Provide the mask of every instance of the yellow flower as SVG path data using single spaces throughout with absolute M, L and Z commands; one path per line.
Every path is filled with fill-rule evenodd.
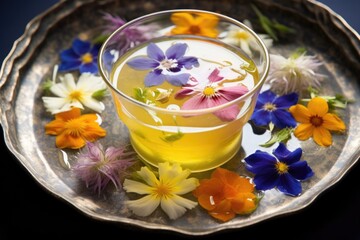
M 126 204 L 136 215 L 145 217 L 149 215 L 160 205 L 164 212 L 168 215 L 170 219 L 176 219 L 185 213 L 187 209 L 191 209 L 198 205 L 197 203 L 180 196 L 179 195 L 188 193 L 194 190 L 199 184 L 198 179 L 194 178 L 186 178 L 192 173 L 188 170 L 184 170 L 177 164 L 171 165 L 168 163 L 160 163 L 158 172 L 159 177 L 157 178 L 155 174 L 147 167 L 143 167 L 137 173 L 145 183 L 126 179 L 123 184 L 123 188 L 128 192 L 132 192 L 140 194 L 145 194 L 146 196 L 136 200 L 128 200 Z
M 74 108 L 69 111 L 59 113 L 55 115 L 55 120 L 52 121 L 45 126 L 45 130 L 46 134 L 52 135 L 56 135 L 56 146 L 59 148 L 64 148 L 79 149 L 85 145 L 87 141 L 92 142 L 96 141 L 97 139 L 106 135 L 106 131 L 100 127 L 97 121 L 99 117 L 95 114 L 87 114 L 81 115 L 80 108 Z
M 188 34 L 197 35 L 214 38 L 218 37 L 218 31 L 216 28 L 218 24 L 219 19 L 215 16 L 210 14 L 204 13 L 199 13 L 195 15 L 195 16 L 189 13 L 175 13 L 171 15 L 171 20 L 176 26 L 171 30 L 171 34 L 177 35 L 182 34 Z
M 341 132 L 345 131 L 346 127 L 344 122 L 336 115 L 328 112 L 328 105 L 325 99 L 320 97 L 316 97 L 311 99 L 307 107 L 299 104 L 292 106 L 289 110 L 299 124 L 295 130 L 294 134 L 298 139 L 302 140 L 306 140 L 312 137 L 317 144 L 321 146 L 330 146 L 332 143 L 332 137 L 330 131 L 337 131 Z

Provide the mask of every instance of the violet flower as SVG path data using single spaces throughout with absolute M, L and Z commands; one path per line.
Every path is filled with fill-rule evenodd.
M 183 110 L 190 110 L 210 108 L 224 104 L 236 99 L 248 92 L 248 88 L 242 84 L 230 86 L 222 86 L 221 84 L 222 76 L 219 76 L 220 70 L 215 68 L 207 78 L 206 84 L 200 83 L 192 77 L 193 85 L 189 85 L 184 87 L 175 94 L 175 98 L 185 98 L 183 97 L 194 95 L 189 99 L 185 102 L 181 108 Z M 230 121 L 235 120 L 241 109 L 235 104 L 220 110 L 213 112 L 217 117 L 223 121 Z
M 84 41 L 80 39 L 75 39 L 72 44 L 71 48 L 64 50 L 60 53 L 61 63 L 58 70 L 60 72 L 78 70 L 82 73 L 88 72 L 94 74 L 98 73 L 97 59 L 100 46 L 101 45 L 97 44 L 92 45 L 89 41 Z
M 246 169 L 254 174 L 254 181 L 256 189 L 261 190 L 268 190 L 273 188 L 277 188 L 280 191 L 288 195 L 297 196 L 302 193 L 302 187 L 300 182 L 313 176 L 313 171 L 308 165 L 306 161 L 300 161 L 302 154 L 302 149 L 298 148 L 292 152 L 288 150 L 284 144 L 280 143 L 278 147 L 273 152 L 274 156 L 270 155 L 269 153 L 258 150 L 244 159 L 246 165 Z
M 117 189 L 122 189 L 121 181 L 126 174 L 126 170 L 135 163 L 134 151 L 126 151 L 126 147 L 121 147 L 117 148 L 113 147 L 109 147 L 104 152 L 103 146 L 98 142 L 93 143 L 87 142 L 85 149 L 80 150 L 77 163 L 73 166 L 73 170 L 79 179 L 83 180 L 88 188 L 92 189 L 99 194 L 107 186 L 110 181 L 114 184 Z
M 254 112 L 250 120 L 257 126 L 266 126 L 270 123 L 273 123 L 277 128 L 282 129 L 288 127 L 295 127 L 297 124 L 295 120 L 291 114 L 288 110 L 293 105 L 297 104 L 298 100 L 298 93 L 292 93 L 285 95 L 281 96 L 277 96 L 273 91 L 268 90 L 259 94 L 257 102 L 255 108 Z
M 198 59 L 194 57 L 184 57 L 185 53 L 188 47 L 188 45 L 184 43 L 177 43 L 168 48 L 165 53 L 154 43 L 150 43 L 147 47 L 147 57 L 136 57 L 126 63 L 133 68 L 139 70 L 147 70 L 152 69 L 145 78 L 145 85 L 149 87 L 150 86 L 161 85 L 164 81 L 168 81 L 170 83 L 175 86 L 180 86 L 184 85 L 188 82 L 190 75 L 189 73 L 185 73 L 173 74 L 180 72 L 183 68 L 187 69 L 191 69 L 194 65 L 196 68 L 199 64 Z

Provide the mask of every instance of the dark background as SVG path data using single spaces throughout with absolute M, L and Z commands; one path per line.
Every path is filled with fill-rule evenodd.
M 111 238 L 116 239 L 138 239 L 145 236 L 151 239 L 188 239 L 192 238 L 207 239 L 259 239 L 263 238 L 278 239 L 339 239 L 343 240 L 352 239 L 360 239 L 360 165 L 356 163 L 339 182 L 316 198 L 314 202 L 304 209 L 291 214 L 281 216 L 244 228 L 222 232 L 204 236 L 185 236 L 177 233 L 152 230 L 144 230 L 124 225 L 117 225 L 107 222 L 98 221 L 86 216 L 70 205 L 54 196 L 41 187 L 13 156 L 8 150 L 4 142 L 2 128 L 0 128 L 0 148 L 1 152 L 0 173 L 0 240 L 19 239 L 21 235 L 26 239 L 74 239 L 79 236 L 82 240 L 96 238 L 102 240 Z M 24 33 L 26 25 L 30 20 L 57 2 L 56 0 L 0 0 L 0 63 L 5 59 L 11 48 L 14 41 Z M 356 31 L 360 33 L 360 0 L 320 0 L 326 5 L 346 20 Z

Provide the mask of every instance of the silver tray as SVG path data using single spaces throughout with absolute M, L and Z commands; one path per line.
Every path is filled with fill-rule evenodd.
M 300 144 L 304 151 L 303 158 L 307 160 L 316 175 L 303 184 L 303 193 L 297 197 L 288 197 L 274 190 L 267 191 L 258 209 L 249 216 L 239 216 L 227 223 L 220 223 L 211 218 L 200 208 L 188 212 L 182 217 L 176 220 L 169 220 L 160 210 L 146 218 L 136 217 L 121 204 L 125 197 L 123 192 L 109 191 L 99 197 L 88 190 L 72 174 L 59 158 L 60 151 L 54 147 L 54 139 L 44 133 L 44 125 L 52 119 L 45 111 L 41 99 L 43 93 L 40 84 L 51 75 L 53 66 L 59 62 L 58 54 L 60 50 L 68 48 L 73 38 L 83 33 L 88 34 L 99 29 L 103 23 L 101 19 L 102 10 L 112 13 L 129 20 L 144 14 L 161 10 L 177 8 L 195 8 L 219 12 L 241 20 L 248 19 L 255 23 L 257 17 L 249 4 L 254 4 L 269 17 L 294 28 L 296 33 L 281 41 L 273 48 L 286 54 L 304 45 L 310 52 L 318 55 L 325 65 L 320 69 L 328 78 L 323 90 L 331 94 L 340 93 L 351 99 L 360 99 L 360 85 L 358 76 L 360 76 L 360 44 L 359 35 L 340 18 L 329 9 L 313 1 L 295 0 L 279 0 L 275 1 L 261 0 L 248 1 L 244 0 L 201 0 L 166 1 L 154 0 L 79 0 L 77 1 L 62 1 L 30 22 L 24 35 L 19 39 L 3 64 L 0 74 L 1 122 L 8 148 L 41 186 L 75 207 L 85 214 L 96 219 L 122 224 L 128 224 L 141 228 L 169 230 L 191 235 L 204 235 L 227 229 L 242 228 L 287 213 L 294 212 L 306 207 L 321 193 L 337 182 L 358 161 L 360 154 L 360 139 L 359 134 L 360 102 L 357 101 L 349 105 L 343 117 L 347 127 L 346 135 L 334 136 L 334 144 L 328 148 L 321 148 L 309 142 L 290 142 L 290 144 Z M 126 144 L 128 140 L 127 128 L 117 119 L 110 98 L 105 102 L 108 112 L 104 113 L 102 126 L 108 131 L 107 137 L 102 140 L 104 145 Z M 244 142 L 239 155 L 247 155 L 252 153 L 257 147 Z M 251 135 L 255 142 L 263 143 L 266 137 L 254 137 L 248 125 L 244 133 L 244 138 Z M 71 165 L 73 159 L 69 152 Z M 232 167 L 231 162 L 225 166 Z

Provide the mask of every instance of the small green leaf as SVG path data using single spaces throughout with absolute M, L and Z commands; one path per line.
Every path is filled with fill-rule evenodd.
M 106 87 L 105 89 L 102 89 L 97 91 L 92 94 L 92 97 L 98 100 L 100 100 L 106 95 L 107 91 Z
M 176 132 L 178 133 L 170 134 L 167 133 L 162 139 L 161 137 L 161 139 L 166 142 L 173 142 L 178 140 L 182 138 L 184 134 L 180 131 Z
M 265 147 L 269 147 L 276 143 L 277 142 L 281 142 L 285 143 L 291 138 L 291 134 L 293 130 L 292 128 L 285 128 L 272 134 L 271 138 L 265 143 L 260 145 L 260 146 Z
M 53 81 L 52 81 L 49 79 L 47 79 L 42 85 L 42 87 L 45 92 L 46 93 L 50 93 L 50 88 L 54 85 Z

